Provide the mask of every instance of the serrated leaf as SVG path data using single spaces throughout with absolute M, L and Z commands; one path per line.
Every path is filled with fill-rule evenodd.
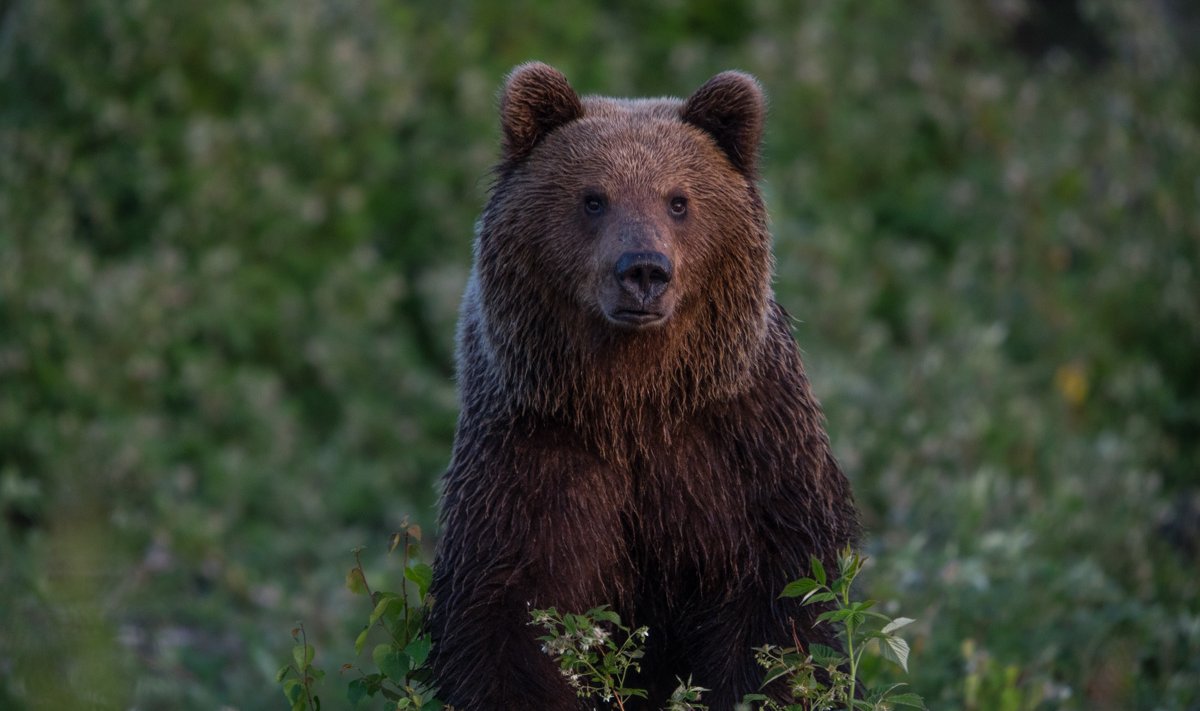
M 824 567 L 820 560 L 815 556 L 810 556 L 810 562 L 814 577 L 820 585 L 825 585 L 827 581 L 826 574 Z
M 799 597 L 822 587 L 814 579 L 808 578 L 803 578 L 787 584 L 782 592 L 779 596 L 781 598 L 792 598 Z
M 882 628 L 881 632 L 888 634 L 908 625 L 916 621 L 913 618 L 899 617 L 893 620 Z
M 431 643 L 428 637 L 418 637 L 410 642 L 406 647 L 404 651 L 411 661 L 411 667 L 414 668 L 422 666 L 428 657 L 431 647 Z
M 405 677 L 409 669 L 408 657 L 388 644 L 383 644 L 375 647 L 372 656 L 373 660 L 383 674 L 393 681 L 402 685 L 405 681 Z
M 603 606 L 589 610 L 588 615 L 594 619 L 619 625 L 621 621 L 620 617 L 617 613 Z
M 809 652 L 814 660 L 821 666 L 828 666 L 832 664 L 839 664 L 844 660 L 844 656 L 835 649 L 828 646 L 814 643 L 809 646 Z
M 411 564 L 405 569 L 404 574 L 406 578 L 417 584 L 419 597 L 423 599 L 426 595 L 431 585 L 433 577 L 433 570 L 428 564 L 416 562 Z
M 791 669 L 786 666 L 776 666 L 767 670 L 762 683 L 762 686 L 766 686 L 779 679 L 786 676 L 791 673 Z M 765 700 L 767 697 L 763 697 L 761 700 Z
M 290 664 L 286 664 L 279 669 L 275 677 L 275 681 L 278 683 L 282 682 L 291 668 L 292 668 Z
M 803 600 L 803 605 L 815 604 L 833 601 L 837 597 L 831 592 L 814 592 Z
M 836 623 L 842 622 L 853 613 L 851 611 L 844 609 L 833 609 L 825 612 L 818 616 L 817 621 L 830 621 Z
M 367 639 L 371 627 L 368 625 L 360 632 L 355 641 L 355 654 L 360 655 Z
M 908 643 L 902 638 L 895 636 L 888 636 L 881 640 L 881 652 L 883 657 L 896 664 L 907 673 L 907 661 L 910 650 Z
M 926 708 L 922 697 L 914 693 L 904 693 L 890 696 L 886 699 L 889 703 L 922 709 Z

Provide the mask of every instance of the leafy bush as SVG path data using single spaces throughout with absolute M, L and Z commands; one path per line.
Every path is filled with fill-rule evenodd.
M 629 673 L 641 671 L 639 661 L 644 655 L 644 645 L 650 630 L 645 626 L 632 630 L 622 625 L 620 615 L 603 605 L 580 614 L 561 613 L 555 608 L 531 610 L 531 624 L 543 628 L 546 633 L 537 639 L 543 643 L 542 650 L 556 660 L 563 675 L 582 699 L 592 698 L 624 710 L 626 701 L 632 698 L 647 698 L 646 690 L 628 687 L 626 680 Z
M 805 650 L 798 641 L 791 649 L 768 645 L 755 649 L 758 662 L 766 669 L 763 686 L 784 683 L 794 702 L 781 704 L 763 693 L 748 694 L 739 705 L 739 709 L 765 711 L 820 711 L 838 709 L 849 711 L 884 711 L 900 706 L 926 708 L 919 695 L 901 691 L 902 683 L 867 689 L 862 688 L 860 672 L 867 651 L 873 645 L 880 655 L 908 672 L 909 644 L 895 632 L 913 622 L 912 618 L 893 618 L 871 609 L 877 602 L 851 600 L 851 586 L 862 569 L 865 560 L 851 549 L 841 553 L 837 575 L 830 582 L 819 559 L 811 558 L 813 577 L 795 580 L 785 588 L 780 597 L 802 597 L 804 605 L 827 604 L 830 608 L 818 616 L 816 623 L 834 625 L 845 652 L 820 645 Z M 645 690 L 627 686 L 628 673 L 639 671 L 649 627 L 632 630 L 622 625 L 618 614 L 604 606 L 579 614 L 561 613 L 555 608 L 532 610 L 530 623 L 544 628 L 542 651 L 555 659 L 561 672 L 582 698 L 596 700 L 623 710 L 628 699 L 647 697 Z M 703 694 L 706 690 L 686 680 L 673 693 L 665 711 L 704 711 Z
M 423 627 L 430 601 L 428 593 L 432 578 L 432 568 L 422 561 L 420 548 L 421 528 L 406 521 L 402 531 L 392 535 L 388 553 L 400 548 L 403 576 L 399 592 L 371 590 L 361 559 L 361 549 L 354 551 L 355 565 L 346 576 L 346 586 L 353 594 L 366 596 L 372 607 L 367 623 L 357 635 L 353 645 L 355 657 L 360 657 L 373 631 L 384 640 L 372 648 L 371 656 L 372 668 L 349 662 L 340 665 L 339 681 L 351 677 L 346 683 L 345 696 L 352 709 L 368 706 L 371 699 L 378 697 L 386 700 L 388 708 L 416 711 L 440 711 L 444 706 L 436 697 L 436 689 L 427 663 L 433 643 Z M 323 702 L 315 689 L 326 674 L 313 666 L 315 648 L 309 644 L 302 624 L 292 631 L 297 643 L 292 652 L 293 660 L 279 669 L 275 678 L 294 711 L 320 711 Z

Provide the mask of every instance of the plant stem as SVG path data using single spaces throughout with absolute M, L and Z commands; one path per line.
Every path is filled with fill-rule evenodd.
M 309 709 L 316 710 L 311 691 L 311 679 L 308 670 L 311 665 L 305 664 L 305 668 L 301 670 L 301 674 L 304 684 Z M 300 626 L 302 644 L 304 649 L 303 658 L 307 660 L 308 652 L 308 648 L 306 636 L 306 631 L 302 623 Z
M 854 626 L 853 618 L 847 618 L 846 623 L 847 653 L 849 658 L 850 672 L 847 694 L 847 711 L 854 711 L 854 700 L 856 693 L 856 677 L 858 657 L 855 653 L 854 646 Z M 849 595 L 850 586 L 848 581 L 842 592 L 842 604 L 843 608 L 850 606 Z
M 407 575 L 402 575 L 401 580 L 401 596 L 404 613 L 404 631 L 403 635 L 405 639 L 403 646 L 407 646 L 409 642 L 409 632 L 411 628 L 410 617 L 409 600 L 407 594 Z M 406 573 L 409 561 L 409 532 L 407 524 L 407 520 L 405 520 L 404 540 L 402 558 L 402 573 Z

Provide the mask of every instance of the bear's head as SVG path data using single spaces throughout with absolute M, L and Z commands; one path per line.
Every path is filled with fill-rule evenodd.
M 629 100 L 578 96 L 561 73 L 541 63 L 520 65 L 509 77 L 501 95 L 502 155 L 492 196 L 478 226 L 474 286 L 487 351 L 502 373 L 505 391 L 515 393 L 524 405 L 575 411 L 595 417 L 587 401 L 608 412 L 650 405 L 668 409 L 686 408 L 737 390 L 763 338 L 770 299 L 771 253 L 765 211 L 755 181 L 765 107 L 759 83 L 745 73 L 727 72 L 715 76 L 686 99 Z

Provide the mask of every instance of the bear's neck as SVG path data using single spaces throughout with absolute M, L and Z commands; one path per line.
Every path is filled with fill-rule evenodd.
M 766 339 L 766 314 L 740 312 L 749 318 L 700 321 L 702 315 L 715 313 L 710 309 L 698 309 L 659 329 L 633 332 L 620 330 L 599 322 L 582 327 L 578 316 L 573 322 L 549 315 L 527 331 L 500 318 L 482 328 L 493 382 L 497 384 L 510 413 L 552 420 L 577 434 L 606 456 L 621 459 L 641 448 L 666 445 L 684 423 L 702 409 L 742 396 L 752 384 L 752 373 Z M 539 338 L 528 337 L 535 330 Z

